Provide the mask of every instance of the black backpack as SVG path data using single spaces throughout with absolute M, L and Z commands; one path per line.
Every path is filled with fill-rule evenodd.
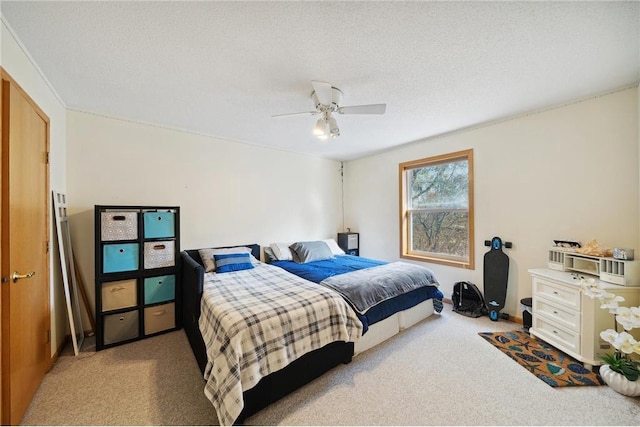
M 454 283 L 452 298 L 453 308 L 454 312 L 470 317 L 479 317 L 487 314 L 488 311 L 482 294 L 475 284 L 466 281 Z

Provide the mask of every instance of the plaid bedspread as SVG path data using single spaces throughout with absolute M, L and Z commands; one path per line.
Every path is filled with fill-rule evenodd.
M 232 425 L 243 409 L 243 392 L 255 386 L 261 378 L 286 366 L 301 356 L 335 341 L 356 342 L 362 335 L 362 325 L 356 315 L 339 294 L 293 275 L 278 267 L 260 263 L 252 269 L 220 274 L 206 273 L 199 325 L 207 350 L 208 361 L 205 370 L 205 394 L 216 410 L 221 425 Z

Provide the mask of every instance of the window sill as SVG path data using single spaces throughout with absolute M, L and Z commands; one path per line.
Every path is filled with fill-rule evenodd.
M 451 260 L 439 258 L 409 254 L 401 254 L 400 257 L 406 259 L 417 261 L 426 262 L 437 264 L 445 265 L 458 268 L 474 270 L 474 264 L 469 262 Z

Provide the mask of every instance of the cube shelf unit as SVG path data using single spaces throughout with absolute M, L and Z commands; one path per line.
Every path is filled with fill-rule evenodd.
M 178 266 L 180 231 L 180 208 L 176 206 L 133 206 L 95 205 L 95 273 L 96 351 L 175 330 L 180 329 L 180 288 Z
M 558 249 L 553 249 L 549 250 L 547 265 L 549 269 L 560 271 L 567 271 L 586 274 L 596 276 L 602 281 L 623 286 L 640 286 L 640 264 L 635 260 L 621 260 L 610 257 L 601 257 L 586 255 L 570 251 Z

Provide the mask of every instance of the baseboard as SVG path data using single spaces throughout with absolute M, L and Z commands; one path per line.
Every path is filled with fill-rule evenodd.
M 60 354 L 71 338 L 70 335 L 66 335 L 63 339 L 60 345 L 52 356 L 51 359 L 50 367 L 52 367 L 55 363 L 59 357 Z

